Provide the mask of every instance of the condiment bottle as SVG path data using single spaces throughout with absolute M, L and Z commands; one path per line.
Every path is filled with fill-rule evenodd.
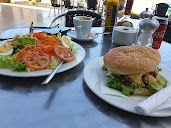
M 132 8 L 134 1 L 135 0 L 127 0 L 126 6 L 125 9 L 124 15 L 130 17 L 132 9 Z
M 114 27 L 117 21 L 118 6 L 118 0 L 107 0 L 106 9 L 105 25 L 105 31 L 110 32 L 112 32 L 113 28 L 113 25 Z
M 141 21 L 139 25 L 139 27 L 141 30 L 141 34 L 138 38 L 136 44 L 137 45 L 147 46 L 151 47 L 153 42 L 152 34 L 156 31 L 159 26 L 159 22 L 154 18 L 153 19 L 153 15 L 150 15 L 150 18 L 146 18 L 142 20 Z
M 133 5 L 134 1 L 135 0 L 127 0 L 127 1 L 124 13 L 123 17 L 119 19 L 118 24 L 117 22 L 117 26 L 123 26 L 132 27 L 132 25 L 133 27 L 132 22 L 130 17 Z M 124 23 L 127 22 L 129 22 L 125 25 L 122 25 L 123 21 Z

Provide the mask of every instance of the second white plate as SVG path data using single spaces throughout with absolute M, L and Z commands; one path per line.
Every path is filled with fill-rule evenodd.
M 101 87 L 99 82 L 101 77 L 101 76 L 98 75 L 102 73 L 98 73 L 100 72 L 104 72 L 101 69 L 104 63 L 103 62 L 103 57 L 100 57 L 93 60 L 86 65 L 84 69 L 83 76 L 84 74 L 84 79 L 87 85 L 93 93 L 94 93 L 100 98 L 106 102 L 116 107 L 129 112 L 137 114 L 139 114 L 135 111 L 134 106 L 141 102 L 143 100 L 136 100 L 135 97 L 137 96 L 129 97 L 122 97 L 111 95 L 103 94 L 101 91 Z M 156 111 L 149 114 L 148 116 L 157 117 L 164 117 L 171 116 L 171 109 L 163 109 L 165 110 Z M 168 81 L 168 83 L 171 83 L 171 81 L 169 78 L 170 75 L 171 77 L 171 70 L 164 67 L 162 67 L 162 71 L 160 74 L 165 77 Z M 142 99 L 146 99 L 147 97 L 138 96 L 142 98 Z

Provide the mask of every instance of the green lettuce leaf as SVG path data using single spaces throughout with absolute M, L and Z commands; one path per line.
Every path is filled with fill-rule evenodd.
M 22 59 L 21 59 L 16 62 L 14 57 L 12 56 L 0 56 L 0 68 L 6 68 L 10 69 L 14 71 L 25 71 L 26 69 L 25 68 L 25 64 L 24 64 Z
M 14 53 L 17 53 L 27 45 L 30 44 L 35 45 L 37 43 L 35 39 L 35 38 L 27 36 L 28 35 L 23 35 L 16 38 L 16 39 L 12 44 L 14 49 Z

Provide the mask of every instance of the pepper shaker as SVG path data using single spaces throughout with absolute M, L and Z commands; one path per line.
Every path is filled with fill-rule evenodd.
M 153 14 L 149 11 L 147 10 L 150 8 L 146 8 L 146 10 L 141 12 L 139 16 L 140 21 L 141 20 L 147 18 L 148 18 Z
M 136 44 L 137 45 L 147 46 L 151 47 L 153 42 L 152 34 L 156 31 L 159 26 L 159 22 L 155 19 L 154 20 L 153 15 L 149 15 L 151 16 L 148 18 L 143 19 L 140 23 L 139 25 L 140 31 L 141 29 L 141 34 L 138 38 Z

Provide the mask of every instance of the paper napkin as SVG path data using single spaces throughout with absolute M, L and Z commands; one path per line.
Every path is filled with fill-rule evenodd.
M 171 85 L 169 86 L 168 84 L 168 86 L 156 93 L 149 97 L 145 100 L 141 102 L 137 105 L 135 106 L 135 110 L 139 113 L 145 115 L 151 114 L 150 113 L 158 110 L 167 109 L 171 108 Z

